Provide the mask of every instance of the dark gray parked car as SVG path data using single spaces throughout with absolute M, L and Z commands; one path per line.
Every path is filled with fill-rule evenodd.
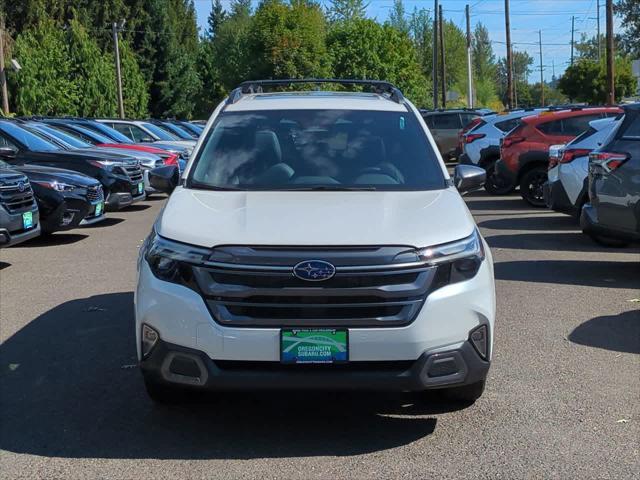
M 589 193 L 590 201 L 583 207 L 581 215 L 581 225 L 584 232 L 600 243 L 611 246 L 621 246 L 634 241 L 640 241 L 640 103 L 623 106 L 625 115 L 620 125 L 601 147 L 591 153 L 589 159 Z

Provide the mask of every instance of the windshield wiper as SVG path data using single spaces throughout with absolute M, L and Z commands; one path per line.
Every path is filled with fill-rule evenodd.
M 320 185 L 316 186 L 304 186 L 288 188 L 283 188 L 278 190 L 287 191 L 377 191 L 376 187 L 370 186 L 354 187 L 350 187 L 335 185 Z

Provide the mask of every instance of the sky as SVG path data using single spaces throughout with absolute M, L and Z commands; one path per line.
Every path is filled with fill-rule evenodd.
M 571 54 L 571 30 L 572 16 L 575 17 L 575 41 L 579 40 L 582 33 L 592 36 L 596 35 L 597 27 L 596 13 L 598 0 L 510 0 L 511 36 L 514 50 L 527 51 L 535 60 L 529 80 L 533 82 L 539 81 L 540 76 L 539 45 L 539 29 L 542 34 L 543 72 L 545 80 L 549 82 L 554 74 L 559 77 L 570 62 Z M 465 31 L 465 5 L 470 4 L 472 30 L 479 21 L 488 28 L 496 57 L 506 56 L 505 37 L 504 0 L 440 0 L 445 18 L 454 22 Z M 368 0 L 367 16 L 383 22 L 387 19 L 394 0 Z M 206 27 L 207 17 L 211 9 L 211 0 L 194 0 L 198 17 L 198 24 L 202 32 Z M 408 14 L 416 7 L 420 8 L 433 9 L 434 0 L 403 0 Z M 605 0 L 600 0 L 600 22 L 601 34 L 605 33 Z M 223 0 L 223 5 L 227 8 L 231 0 Z M 621 24 L 617 18 L 613 28 L 618 28 Z M 331 3 L 326 0 L 320 0 L 325 6 Z M 254 7 L 259 2 L 253 1 Z

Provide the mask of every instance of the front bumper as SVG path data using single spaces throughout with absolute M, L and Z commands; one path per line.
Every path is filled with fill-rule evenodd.
M 576 215 L 577 207 L 572 204 L 562 183 L 559 179 L 555 181 L 547 181 L 543 186 L 543 194 L 547 207 L 555 211 L 572 215 Z
M 408 325 L 392 327 L 349 327 L 349 359 L 353 362 L 388 362 L 403 361 L 416 362 L 426 351 L 430 354 L 459 349 L 468 338 L 470 331 L 483 324 L 489 327 L 489 360 L 491 356 L 492 335 L 495 315 L 495 298 L 493 266 L 489 249 L 485 244 L 486 258 L 473 278 L 441 287 L 429 294 L 416 318 Z M 146 324 L 156 330 L 164 342 L 196 350 L 217 361 L 280 362 L 280 329 L 272 327 L 252 327 L 224 326 L 215 322 L 201 295 L 188 287 L 159 280 L 152 273 L 146 261 L 142 257 L 139 261 L 139 277 L 135 297 L 137 358 L 141 359 L 140 334 L 142 325 Z M 339 320 L 334 327 L 340 327 Z M 304 328 L 304 320 L 299 327 Z
M 89 212 L 92 206 L 84 199 L 72 198 L 67 198 L 62 202 L 53 210 L 45 213 L 45 209 L 41 209 L 41 213 L 40 218 L 42 231 L 46 233 L 69 230 L 77 227 Z
M 502 159 L 498 159 L 495 164 L 495 170 L 496 174 L 503 178 L 504 180 L 513 185 L 517 182 L 517 175 L 509 169 L 506 163 Z
M 277 362 L 227 361 L 213 360 L 201 351 L 172 344 L 159 340 L 148 356 L 139 363 L 145 377 L 158 383 L 189 386 L 204 390 L 309 389 L 419 391 L 431 389 L 472 384 L 485 379 L 491 363 L 482 359 L 468 340 L 457 348 L 437 353 L 424 352 L 416 361 L 376 362 L 354 362 L 336 365 L 283 365 Z
M 10 213 L 0 206 L 0 248 L 3 248 L 15 245 L 31 239 L 40 235 L 41 231 L 40 222 L 40 215 L 38 210 L 35 206 L 35 201 L 32 211 L 33 219 L 33 227 L 25 230 L 23 226 L 23 212 L 19 213 Z
M 105 202 L 105 208 L 110 211 L 122 209 L 145 199 L 146 195 L 144 192 L 135 196 L 130 193 L 126 192 L 110 192 Z

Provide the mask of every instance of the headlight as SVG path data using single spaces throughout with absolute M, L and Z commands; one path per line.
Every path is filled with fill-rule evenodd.
M 143 245 L 144 252 L 144 256 L 151 270 L 156 277 L 162 280 L 175 283 L 188 284 L 192 281 L 192 274 L 190 265 L 196 265 L 201 264 L 207 260 L 211 252 L 207 249 L 202 248 L 180 243 L 165 239 L 157 235 L 154 229 Z
M 421 260 L 438 267 L 435 281 L 438 287 L 472 278 L 477 272 L 481 264 L 485 257 L 484 247 L 480 236 L 476 229 L 470 236 L 453 242 L 420 249 L 417 253 Z
M 73 191 L 76 187 L 73 185 L 55 181 L 51 182 L 41 181 L 34 181 L 32 182 L 42 186 L 62 192 L 66 192 Z

